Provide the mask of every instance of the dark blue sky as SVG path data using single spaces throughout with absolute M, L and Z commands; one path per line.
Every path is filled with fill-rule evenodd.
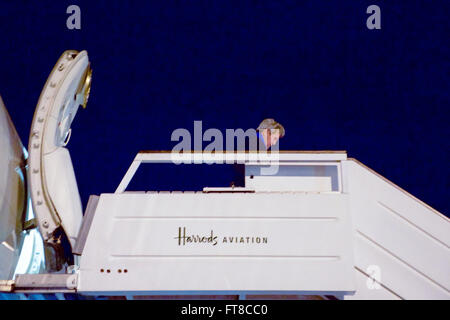
M 54 64 L 65 49 L 88 50 L 94 71 L 91 97 L 86 110 L 81 109 L 73 126 L 73 134 L 69 145 L 83 202 L 92 194 L 114 191 L 136 153 L 141 149 L 170 150 L 175 144 L 169 140 L 173 130 L 181 127 L 193 130 L 193 120 L 202 120 L 205 128 L 255 128 L 265 117 L 274 117 L 286 127 L 286 136 L 282 141 L 281 149 L 319 150 L 324 149 L 347 150 L 350 157 L 354 157 L 443 213 L 449 215 L 450 105 L 449 1 L 204 1 L 0 1 L 0 91 L 24 144 L 28 143 L 29 128 L 40 92 Z M 155 184 L 197 188 L 198 181 L 219 186 L 227 183 L 230 172 L 209 169 L 196 171 L 167 170 L 157 176 L 147 173 L 136 188 L 152 189 Z M 75 31 L 66 29 L 66 7 L 78 3 L 82 12 L 82 30 Z M 382 14 L 382 30 L 366 29 L 366 8 L 372 4 L 380 5 Z

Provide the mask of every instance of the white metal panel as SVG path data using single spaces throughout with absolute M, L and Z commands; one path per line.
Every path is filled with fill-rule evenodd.
M 345 151 L 289 151 L 269 152 L 235 151 L 197 152 L 195 151 L 191 152 L 151 151 L 141 151 L 136 156 L 135 161 L 164 163 L 165 162 L 201 163 L 238 163 L 261 161 L 263 162 L 268 161 L 282 162 L 287 161 L 339 161 L 348 159 Z
M 355 250 L 355 265 L 361 270 L 369 274 L 374 267 L 379 269 L 379 279 L 383 286 L 393 292 L 399 297 L 403 299 L 442 299 L 448 297 L 448 292 L 437 283 L 424 274 L 418 271 L 414 266 L 404 262 L 381 247 L 377 243 L 358 232 L 355 236 L 354 242 Z M 366 289 L 371 291 L 377 291 L 381 289 L 371 289 L 366 285 Z M 358 294 L 362 297 L 361 293 Z
M 71 159 L 69 152 L 66 148 L 59 148 L 54 151 L 44 156 L 44 164 L 47 186 L 51 193 L 53 203 L 58 210 L 59 215 L 62 220 L 61 222 L 68 237 L 73 246 L 75 243 L 81 223 L 82 209 L 81 202 Z M 64 184 L 60 182 L 64 180 Z
M 380 286 L 376 289 L 372 288 L 372 289 L 368 286 L 368 282 L 372 281 L 368 276 L 368 275 L 364 273 L 359 270 L 355 269 L 356 279 L 356 292 L 352 295 L 347 295 L 343 297 L 346 300 L 398 300 L 402 299 L 384 287 Z
M 203 192 L 208 193 L 217 192 L 222 192 L 220 193 L 227 192 L 239 193 L 246 192 L 253 192 L 255 191 L 250 188 L 242 187 L 204 187 L 203 190 Z
M 365 166 L 356 160 L 352 159 L 341 163 L 349 168 L 348 176 L 350 191 L 352 194 L 352 198 L 365 199 L 369 198 L 375 201 L 379 201 L 387 207 L 396 210 L 403 218 L 404 222 L 418 227 L 421 231 L 442 242 L 448 247 L 450 247 L 450 220 L 445 216 L 380 175 Z
M 245 182 L 246 188 L 247 188 L 257 191 L 292 191 L 315 192 L 332 192 L 332 181 L 331 177 L 298 177 L 292 176 L 288 177 L 278 176 L 255 176 L 252 178 L 246 177 Z
M 297 161 L 295 162 L 282 162 L 278 164 L 276 170 L 270 175 L 265 174 L 264 169 L 267 164 L 250 163 L 245 165 L 245 187 L 257 191 L 281 191 L 322 192 L 341 192 L 340 169 L 340 162 L 303 162 Z
M 20 251 L 23 241 L 23 235 L 22 231 L 24 215 L 27 208 L 27 194 L 25 178 L 25 164 L 26 164 L 23 146 L 0 96 L 0 279 L 11 279 L 19 257 Z
M 354 290 L 354 277 L 351 238 L 351 224 L 349 219 L 346 195 L 332 194 L 327 195 L 292 193 L 257 194 L 253 193 L 239 194 L 166 193 L 141 194 L 102 194 L 80 261 L 80 280 L 78 290 L 82 292 L 101 292 L 130 291 L 135 292 L 188 290 L 205 291 L 251 291 L 348 292 Z M 198 234 L 207 236 L 217 236 L 217 243 L 183 243 L 178 237 L 184 233 L 184 227 L 187 235 Z M 237 237 L 238 243 L 234 242 L 230 243 L 230 237 Z
M 77 112 L 79 106 L 86 103 L 90 88 L 89 69 L 89 60 L 86 51 L 79 52 L 70 50 L 63 53 L 51 73 L 43 89 L 37 105 L 31 128 L 29 143 L 29 163 L 28 179 L 30 187 L 33 208 L 38 222 L 39 229 L 45 241 L 59 241 L 53 238 L 55 230 L 61 225 L 73 245 L 77 235 L 82 218 L 81 204 L 74 173 L 71 161 L 64 148 L 70 137 L 70 126 Z M 64 171 L 54 173 L 56 167 Z
M 374 172 L 356 161 L 343 161 L 343 166 L 345 189 L 350 195 L 350 205 L 354 230 L 356 267 L 364 270 L 371 265 L 379 266 L 382 274 L 381 282 L 394 293 L 405 299 L 430 298 L 450 299 L 450 226 L 449 219 L 444 216 Z
M 354 220 L 359 232 L 376 242 L 379 247 L 415 269 L 419 272 L 425 274 L 432 280 L 442 284 L 448 291 L 450 288 L 450 255 L 449 249 L 440 242 L 420 231 L 415 227 L 408 223 L 404 222 L 401 218 L 385 209 L 378 204 L 367 201 L 363 212 L 356 216 Z

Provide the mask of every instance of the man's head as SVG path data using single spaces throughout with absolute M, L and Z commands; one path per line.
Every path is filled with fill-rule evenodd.
M 276 144 L 280 138 L 281 138 L 285 135 L 285 131 L 284 127 L 273 119 L 269 118 L 262 121 L 260 125 L 258 126 L 257 130 L 259 131 L 263 138 L 267 149 Z

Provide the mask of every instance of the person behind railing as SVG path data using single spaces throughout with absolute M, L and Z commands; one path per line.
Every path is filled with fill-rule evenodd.
M 258 127 L 256 131 L 257 135 L 257 146 L 252 146 L 251 142 L 249 145 L 249 150 L 252 151 L 270 151 L 274 152 L 279 150 L 279 140 L 285 136 L 285 130 L 283 126 L 278 122 L 271 118 L 269 118 L 262 121 Z M 232 187 L 245 187 L 245 165 L 241 164 L 234 164 L 234 178 L 230 185 Z
M 260 124 L 257 129 L 257 133 L 259 142 L 259 150 L 270 150 L 272 146 L 276 145 L 281 138 L 285 136 L 285 130 L 283 126 L 272 118 L 264 119 Z

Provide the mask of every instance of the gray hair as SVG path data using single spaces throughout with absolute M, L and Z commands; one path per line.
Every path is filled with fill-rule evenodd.
M 269 129 L 274 129 L 279 130 L 280 134 L 280 137 L 283 137 L 285 134 L 285 130 L 283 126 L 272 118 L 268 118 L 268 119 L 263 120 L 260 124 L 257 129 L 259 131 Z

